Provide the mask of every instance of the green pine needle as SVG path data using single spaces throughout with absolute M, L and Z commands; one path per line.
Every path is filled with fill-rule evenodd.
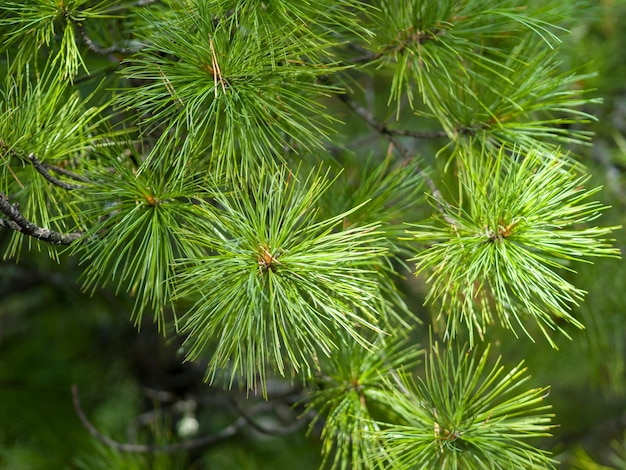
M 520 391 L 520 387 L 529 379 L 521 363 L 506 373 L 499 358 L 491 369 L 487 367 L 489 348 L 480 356 L 475 352 L 454 351 L 449 342 L 447 348 L 441 352 L 436 342 L 428 356 L 425 378 L 416 382 L 404 376 L 399 383 L 389 383 L 388 404 L 401 418 L 397 425 L 380 423 L 381 431 L 374 435 L 383 443 L 379 454 L 380 468 L 461 470 L 516 469 L 536 469 L 555 468 L 547 453 L 530 445 L 526 439 L 548 436 L 552 415 L 546 412 L 551 406 L 543 404 L 548 392 L 547 388 L 538 388 Z
M 500 1 L 495 8 L 493 2 L 482 0 L 472 0 L 464 2 L 449 0 L 434 2 L 395 1 L 387 0 L 381 2 L 380 13 L 374 17 L 378 25 L 375 41 L 382 62 L 393 64 L 394 72 L 389 100 L 397 103 L 399 113 L 401 100 L 405 95 L 412 108 L 416 99 L 415 94 L 416 89 L 422 101 L 434 110 L 444 102 L 441 95 L 463 90 L 469 81 L 477 80 L 485 84 L 490 83 L 482 75 L 497 76 L 506 81 L 511 73 L 503 59 L 508 55 L 510 46 L 509 38 L 533 34 L 547 47 L 560 41 L 555 32 L 563 29 L 540 18 L 558 19 L 548 8 L 540 16 L 536 9 L 531 8 L 524 2 L 513 0 Z
M 406 229 L 406 224 L 419 221 L 425 216 L 414 209 L 418 201 L 424 201 L 424 183 L 420 160 L 416 158 L 395 166 L 390 154 L 383 160 L 377 163 L 371 159 L 359 164 L 357 171 L 350 173 L 342 173 L 324 199 L 324 204 L 338 213 L 368 202 L 351 215 L 347 222 L 351 226 L 379 222 L 392 253 L 404 253 L 409 251 L 403 236 Z
M 589 90 L 580 89 L 580 84 L 590 77 L 569 73 L 562 73 L 557 51 L 546 49 L 542 43 L 537 41 L 519 44 L 511 50 L 503 64 L 508 70 L 506 77 L 493 74 L 487 74 L 457 83 L 449 89 L 440 92 L 440 100 L 431 107 L 432 113 L 455 142 L 462 147 L 472 145 L 485 146 L 496 153 L 502 145 L 529 150 L 541 146 L 553 150 L 558 145 L 587 144 L 592 134 L 580 126 L 596 119 L 583 108 L 598 101 L 589 97 Z
M 6 39 L 0 48 L 0 52 L 19 45 L 19 51 L 14 60 L 14 67 L 21 68 L 32 61 L 42 47 L 47 49 L 52 63 L 58 66 L 64 78 L 74 79 L 81 67 L 87 71 L 86 67 L 77 42 L 77 24 L 82 24 L 85 20 L 100 18 L 110 18 L 109 9 L 117 3 L 116 1 L 103 1 L 94 4 L 91 0 L 66 0 L 62 1 L 38 0 L 27 0 L 19 2 L 6 1 L 0 9 L 0 27 L 7 26 L 11 31 L 6 35 Z M 55 35 L 62 37 L 60 43 L 56 45 Z
M 191 359 L 195 359 L 206 350 L 210 353 L 209 377 L 213 376 L 218 368 L 231 367 L 232 378 L 241 374 L 249 388 L 264 386 L 267 366 L 281 374 L 291 371 L 309 376 L 313 367 L 317 368 L 317 354 L 330 355 L 338 348 L 333 331 L 341 328 L 364 347 L 370 345 L 359 330 L 363 328 L 379 331 L 377 306 L 382 296 L 380 282 L 385 249 L 375 224 L 341 230 L 341 224 L 351 211 L 318 221 L 316 204 L 331 182 L 321 173 L 300 180 L 300 175 L 273 167 L 262 167 L 254 181 L 236 176 L 228 192 L 216 192 L 213 204 L 202 204 L 205 224 L 180 234 L 206 250 L 205 256 L 184 261 L 177 282 L 177 297 L 196 299 L 194 305 L 180 320 L 180 331 L 189 335 L 186 344 Z
M 578 175 L 568 160 L 557 154 L 549 154 L 539 151 L 509 155 L 502 148 L 497 155 L 464 155 L 461 159 L 460 175 L 464 205 L 456 207 L 439 201 L 435 204 L 442 213 L 435 214 L 432 224 L 417 226 L 413 234 L 417 240 L 428 243 L 427 247 L 415 256 L 417 273 L 427 273 L 427 281 L 430 285 L 427 302 L 440 305 L 442 315 L 447 316 L 447 332 L 453 337 L 463 329 L 469 330 L 471 343 L 476 332 L 482 339 L 486 326 L 497 318 L 505 327 L 515 329 L 515 323 L 528 333 L 526 323 L 529 318 L 534 319 L 550 342 L 549 329 L 560 329 L 556 319 L 562 319 L 577 326 L 583 327 L 570 313 L 571 306 L 582 301 L 584 291 L 575 287 L 563 277 L 562 270 L 571 270 L 570 262 L 601 256 L 617 256 L 618 252 L 604 237 L 617 227 L 588 226 L 605 207 L 600 203 L 587 200 L 600 189 L 585 190 L 583 185 L 589 177 Z
M 245 23 L 241 24 L 238 15 L 225 15 L 216 20 L 214 8 L 207 2 L 199 2 L 191 10 L 178 12 L 165 22 L 162 16 L 145 17 L 150 25 L 146 47 L 124 70 L 124 75 L 130 79 L 143 81 L 143 85 L 124 91 L 119 101 L 120 106 L 139 109 L 145 124 L 164 126 L 164 130 L 152 153 L 152 158 L 158 158 L 164 148 L 181 147 L 181 166 L 191 158 L 201 158 L 199 150 L 208 151 L 214 165 L 227 168 L 242 165 L 247 169 L 253 163 L 283 154 L 286 147 L 296 152 L 319 146 L 330 131 L 328 124 L 332 120 L 319 102 L 320 97 L 336 92 L 334 88 L 324 84 L 318 79 L 338 69 L 326 62 L 326 52 L 332 43 L 317 39 L 302 25 L 286 24 L 281 33 L 262 29 L 251 35 Z
M 321 418 L 325 417 L 324 427 L 322 433 L 324 461 L 321 466 L 333 469 L 352 470 L 371 468 L 369 463 L 377 454 L 380 443 L 371 436 L 380 429 L 375 419 L 376 414 L 381 412 L 386 407 L 380 396 L 386 389 L 384 378 L 397 370 L 414 366 L 423 352 L 418 345 L 408 341 L 379 336 L 375 339 L 373 351 L 366 349 L 343 334 L 340 343 L 340 350 L 328 359 L 328 364 L 324 364 L 324 375 L 317 380 L 319 389 L 313 392 L 306 409 L 317 411 L 316 418 L 309 426 L 310 433 Z
M 84 288 L 93 288 L 113 282 L 118 291 L 123 289 L 135 297 L 134 315 L 136 324 L 140 323 L 144 310 L 150 310 L 160 329 L 164 326 L 163 308 L 170 302 L 173 289 L 174 265 L 177 258 L 199 255 L 194 246 L 178 233 L 181 227 L 197 226 L 199 217 L 194 202 L 196 185 L 194 176 L 181 171 L 175 172 L 147 167 L 141 174 L 128 162 L 119 162 L 114 149 L 110 149 L 110 167 L 95 176 L 95 181 L 83 190 L 85 197 L 94 205 L 82 215 L 90 228 L 81 241 L 72 246 L 73 252 L 81 254 L 81 262 L 84 266 Z
M 92 153 L 106 144 L 107 140 L 122 135 L 110 130 L 107 124 L 111 116 L 104 113 L 108 103 L 98 106 L 88 106 L 94 95 L 84 97 L 77 91 L 71 91 L 58 67 L 48 64 L 42 74 L 37 73 L 31 78 L 31 70 L 28 66 L 23 73 L 7 75 L 0 89 L 0 191 L 9 197 L 13 203 L 19 203 L 22 214 L 29 220 L 39 226 L 62 232 L 73 231 L 80 222 L 80 193 L 71 193 L 52 184 L 37 172 L 29 158 L 32 154 L 43 165 L 52 165 L 82 175 Z M 14 232 L 5 256 L 18 256 L 25 239 L 21 233 Z M 51 256 L 57 257 L 56 250 L 49 246 Z M 33 243 L 33 238 L 27 238 L 29 245 Z
M 235 11 L 241 22 L 255 31 L 275 31 L 286 24 L 299 25 L 306 24 L 310 28 L 314 30 L 316 35 L 322 36 L 327 33 L 337 36 L 342 33 L 359 36 L 366 36 L 371 35 L 359 21 L 358 14 L 373 7 L 360 0 L 319 0 L 315 2 L 299 0 L 286 2 L 282 0 L 267 0 L 261 3 L 255 0 L 217 0 L 209 3 L 214 17 L 226 16 Z M 196 0 L 199 5 L 204 2 Z

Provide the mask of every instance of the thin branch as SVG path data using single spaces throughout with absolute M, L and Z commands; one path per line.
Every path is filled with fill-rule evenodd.
M 440 131 L 415 131 L 400 129 L 389 129 L 389 131 L 395 135 L 400 136 L 406 136 L 415 138 L 420 139 L 427 139 L 444 138 L 448 136 L 446 132 L 442 130 Z
M 381 122 L 377 120 L 371 112 L 353 100 L 351 96 L 346 93 L 343 93 L 336 96 L 358 115 L 365 120 L 367 124 L 381 134 L 386 136 L 390 136 L 391 134 L 387 126 L 386 126 Z
M 130 443 L 137 441 L 138 430 L 141 426 L 145 426 L 149 424 L 154 423 L 163 416 L 166 411 L 169 414 L 183 414 L 191 409 L 195 409 L 195 402 L 192 406 L 189 401 L 181 400 L 177 400 L 174 404 L 151 410 L 141 414 L 132 420 L 127 427 L 127 438 Z M 159 392 L 164 394 L 168 394 L 168 392 Z
M 180 451 L 211 446 L 235 435 L 247 422 L 245 418 L 241 417 L 217 433 L 191 440 L 167 445 L 149 445 L 122 443 L 109 438 L 98 431 L 96 427 L 89 421 L 81 406 L 77 387 L 74 383 L 72 386 L 72 397 L 75 410 L 81 422 L 91 435 L 106 445 L 112 448 L 120 451 L 138 453 L 154 453 L 159 452 L 170 453 Z
M 405 161 L 413 160 L 413 156 L 407 147 L 402 144 L 396 137 L 395 132 L 380 121 L 376 119 L 372 113 L 354 100 L 346 93 L 337 95 L 339 99 L 357 114 L 366 121 L 366 123 L 380 134 L 386 137 L 392 146 L 398 151 Z M 456 229 L 456 222 L 448 216 L 445 207 L 446 203 L 440 191 L 435 183 L 420 166 L 416 166 L 417 170 L 429 187 L 437 208 L 444 218 L 452 227 Z
M 350 108 L 365 120 L 368 125 L 376 130 L 381 134 L 387 136 L 405 136 L 423 139 L 427 139 L 447 137 L 447 133 L 444 131 L 415 131 L 389 128 L 387 125 L 376 119 L 372 113 L 352 99 L 353 98 L 349 95 L 345 93 L 338 95 L 339 99 L 349 106 Z M 391 142 L 395 145 L 398 142 Z
M 407 148 L 395 138 L 393 130 L 389 129 L 385 124 L 375 118 L 371 112 L 353 100 L 351 96 L 346 93 L 338 95 L 339 99 L 347 105 L 353 111 L 366 121 L 366 123 L 380 134 L 386 137 L 389 141 L 406 160 L 412 159 L 412 156 L 408 148 Z M 418 171 L 422 176 L 439 205 L 443 199 L 440 192 L 433 180 L 428 176 L 424 170 L 418 167 Z
M 44 164 L 44 167 L 47 169 L 63 175 L 75 180 L 75 181 L 79 181 L 85 183 L 91 182 L 86 178 L 71 171 L 64 168 L 53 165 L 48 164 Z
M 300 429 L 314 418 L 315 414 L 314 412 L 307 413 L 305 416 L 299 418 L 289 425 L 281 428 L 276 428 L 274 427 L 270 428 L 262 425 L 255 421 L 253 417 L 249 414 L 246 411 L 236 399 L 232 399 L 232 403 L 235 408 L 252 428 L 261 433 L 271 435 L 285 435 L 290 434 Z
M 51 167 L 48 165 L 44 164 L 38 160 L 34 153 L 29 153 L 28 158 L 31 162 L 37 171 L 47 180 L 53 184 L 63 189 L 67 190 L 71 190 L 80 189 L 84 186 L 64 182 L 53 176 L 49 173 L 48 169 L 53 169 L 58 172 L 58 167 Z M 79 176 L 70 172 L 74 178 L 80 178 Z
M 73 23 L 76 27 L 84 43 L 87 45 L 88 49 L 97 54 L 102 55 L 108 55 L 113 53 L 128 54 L 133 53 L 138 51 L 140 49 L 126 48 L 114 45 L 104 48 L 96 44 L 88 35 L 85 30 L 84 26 L 81 22 L 75 21 Z
M 145 387 L 141 387 L 141 392 L 148 398 L 154 401 L 157 401 L 161 403 L 172 403 L 178 401 L 178 396 L 171 392 L 159 390 L 143 386 Z
M 136 442 L 139 428 L 155 422 L 159 419 L 163 417 L 165 413 L 175 415 L 183 415 L 196 409 L 197 405 L 195 399 L 183 400 L 177 398 L 175 394 L 169 392 L 153 390 L 146 388 L 142 388 L 144 392 L 150 390 L 150 393 L 154 392 L 153 400 L 162 403 L 156 408 L 141 414 L 133 419 L 129 424 L 126 431 L 126 435 L 129 442 Z M 173 404 L 162 406 L 165 402 Z
M 0 218 L 0 227 L 8 228 L 39 239 L 46 242 L 59 245 L 68 245 L 80 238 L 83 234 L 79 232 L 75 232 L 64 234 L 48 229 L 40 227 L 29 221 L 25 218 L 19 210 L 19 206 L 17 203 L 11 204 L 6 195 L 0 192 L 0 212 L 9 218 L 8 219 Z

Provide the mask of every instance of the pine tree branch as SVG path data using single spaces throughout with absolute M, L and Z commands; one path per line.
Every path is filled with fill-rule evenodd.
M 388 129 L 393 134 L 399 136 L 406 136 L 415 138 L 420 139 L 426 139 L 443 138 L 447 137 L 447 133 L 443 130 L 439 131 L 414 131 L 402 129 Z
M 71 171 L 64 168 L 53 165 L 48 164 L 44 164 L 45 168 L 66 176 L 77 181 L 85 183 L 91 182 L 86 178 Z
M 444 131 L 416 131 L 400 129 L 393 129 L 388 127 L 387 125 L 376 119 L 370 111 L 360 105 L 355 101 L 346 93 L 339 95 L 339 99 L 345 103 L 355 112 L 366 121 L 366 123 L 376 130 L 382 135 L 387 136 L 406 136 L 421 139 L 430 139 L 447 137 L 447 133 Z M 400 152 L 408 154 L 408 149 L 406 149 Z M 398 142 L 391 142 L 396 146 Z
M 413 158 L 408 148 L 401 143 L 396 137 L 395 132 L 380 121 L 368 110 L 355 101 L 348 93 L 338 94 L 338 98 L 357 114 L 364 119 L 367 124 L 387 139 L 406 161 L 411 160 Z M 446 211 L 443 205 L 444 201 L 442 194 L 435 183 L 420 166 L 416 168 L 428 186 L 435 200 L 437 207 L 451 225 L 455 226 L 454 221 L 446 217 Z
M 64 182 L 53 176 L 52 176 L 48 170 L 52 170 L 66 175 L 76 180 L 86 182 L 86 179 L 74 173 L 55 166 L 48 165 L 43 163 L 38 160 L 34 153 L 29 153 L 28 158 L 39 173 L 47 180 L 53 184 L 61 188 L 70 191 L 68 190 L 82 189 L 84 186 Z
M 127 10 L 131 8 L 148 6 L 155 3 L 158 3 L 162 0 L 137 0 L 137 1 L 124 5 L 120 5 L 116 7 L 111 8 L 107 10 L 107 14 L 115 13 L 120 11 Z
M 290 434 L 298 430 L 310 422 L 316 416 L 316 412 L 310 412 L 301 417 L 289 425 L 281 428 L 275 427 L 270 428 L 260 424 L 249 414 L 237 400 L 233 398 L 231 401 L 236 410 L 246 421 L 252 428 L 259 432 L 264 434 L 277 436 Z
M 112 439 L 104 435 L 90 422 L 81 406 L 77 387 L 74 383 L 72 386 L 72 397 L 75 410 L 81 422 L 91 435 L 107 446 L 120 451 L 136 453 L 154 453 L 158 452 L 171 453 L 189 449 L 204 448 L 217 444 L 237 434 L 237 432 L 247 424 L 246 418 L 240 417 L 217 433 L 205 436 L 195 439 L 168 445 L 150 445 L 123 443 Z
M 17 203 L 11 204 L 7 196 L 0 192 L 0 212 L 9 218 L 8 219 L 0 218 L 0 227 L 8 228 L 39 239 L 46 242 L 59 245 L 68 245 L 80 238 L 83 234 L 79 232 L 75 232 L 64 234 L 48 229 L 40 227 L 27 220 L 20 211 Z
M 139 48 L 126 48 L 116 45 L 112 45 L 105 48 L 98 45 L 86 32 L 83 24 L 77 21 L 73 21 L 73 22 L 83 41 L 88 48 L 88 49 L 97 54 L 102 55 L 108 55 L 113 53 L 128 54 L 134 53 L 139 51 Z

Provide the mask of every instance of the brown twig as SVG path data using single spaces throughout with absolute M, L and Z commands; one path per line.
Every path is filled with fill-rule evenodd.
M 68 177 L 76 181 L 79 181 L 85 183 L 91 182 L 86 178 L 71 171 L 64 168 L 53 165 L 48 164 L 44 164 L 45 168 Z
M 81 422 L 91 435 L 106 445 L 112 448 L 120 451 L 136 453 L 154 453 L 159 452 L 170 453 L 180 451 L 211 446 L 216 444 L 235 435 L 248 422 L 244 417 L 240 417 L 228 426 L 219 431 L 218 433 L 178 443 L 166 445 L 150 445 L 123 443 L 112 439 L 102 434 L 88 419 L 81 406 L 77 387 L 74 383 L 72 386 L 72 397 L 75 410 Z
M 77 180 L 86 181 L 85 179 L 73 173 L 63 169 L 45 164 L 38 160 L 34 153 L 29 153 L 28 158 L 39 173 L 47 180 L 53 184 L 66 190 L 74 190 L 83 188 L 83 186 L 64 182 L 53 176 L 49 173 L 49 169 L 65 174 Z
M 8 228 L 39 239 L 46 242 L 59 245 L 68 245 L 80 238 L 83 234 L 79 232 L 74 232 L 66 234 L 61 233 L 48 229 L 40 227 L 26 219 L 20 211 L 17 203 L 11 204 L 7 196 L 0 192 L 0 212 L 9 218 L 7 219 L 0 218 L 0 227 Z
M 419 139 L 427 139 L 444 138 L 449 135 L 443 130 L 439 131 L 415 131 L 400 129 L 390 129 L 389 131 L 398 136 L 404 136 L 411 137 Z

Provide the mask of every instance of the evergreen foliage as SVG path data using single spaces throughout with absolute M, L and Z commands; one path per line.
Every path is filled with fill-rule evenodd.
M 561 277 L 557 270 L 569 269 L 570 261 L 618 254 L 602 237 L 613 229 L 594 227 L 571 229 L 596 218 L 603 208 L 599 202 L 587 200 L 600 189 L 584 190 L 584 184 L 589 178 L 578 174 L 565 157 L 555 153 L 545 154 L 540 151 L 506 154 L 502 148 L 496 156 L 484 151 L 484 159 L 477 162 L 464 154 L 459 156 L 459 199 L 466 200 L 465 206 L 445 204 L 441 214 L 435 213 L 435 219 L 444 226 L 442 231 L 433 226 L 422 226 L 414 234 L 417 239 L 431 244 L 414 258 L 417 262 L 417 272 L 429 269 L 428 281 L 433 283 L 426 300 L 440 303 L 442 313 L 448 313 L 447 329 L 453 337 L 458 330 L 469 331 L 472 342 L 474 329 L 482 339 L 487 324 L 492 323 L 495 315 L 506 328 L 513 328 L 512 319 L 526 332 L 524 316 L 536 318 L 543 333 L 548 336 L 544 323 L 551 329 L 558 329 L 554 318 L 564 319 L 582 328 L 582 324 L 569 314 L 571 305 L 580 302 L 584 293 Z
M 517 394 L 515 389 L 527 381 L 521 364 L 504 374 L 498 359 L 491 370 L 484 371 L 488 360 L 488 349 L 479 357 L 462 349 L 441 352 L 436 342 L 429 356 L 424 379 L 416 383 L 407 378 L 392 388 L 389 404 L 401 418 L 397 424 L 385 425 L 380 432 L 383 462 L 382 468 L 551 468 L 551 458 L 527 444 L 523 439 L 545 435 L 551 416 L 545 412 L 550 406 L 540 405 L 547 394 L 547 389 L 530 389 Z
M 74 387 L 74 409 L 89 433 L 101 441 L 93 455 L 75 460 L 79 468 L 202 468 L 202 452 L 248 429 L 267 434 L 286 434 L 308 425 L 308 436 L 321 439 L 321 468 L 466 469 L 554 468 L 562 461 L 548 439 L 555 426 L 547 384 L 533 384 L 531 358 L 524 364 L 506 349 L 531 337 L 537 349 L 575 343 L 620 355 L 621 339 L 608 339 L 606 324 L 585 305 L 585 269 L 600 258 L 620 258 L 612 238 L 621 223 L 600 218 L 609 207 L 591 168 L 581 157 L 592 138 L 594 114 L 593 72 L 571 66 L 563 43 L 578 20 L 592 10 L 586 2 L 502 0 L 325 0 L 321 1 L 193 0 L 31 0 L 0 5 L 3 80 L 0 90 L 0 232 L 4 257 L 22 264 L 44 247 L 50 258 L 79 273 L 71 281 L 93 296 L 111 292 L 137 327 L 152 322 L 176 349 L 176 360 L 202 366 L 205 385 L 182 394 L 154 394 L 177 421 L 160 423 L 127 444 L 107 438 L 88 421 Z M 222 416 L 199 423 L 205 392 L 223 389 L 237 418 L 229 422 Z M 276 428 L 265 423 L 284 406 L 299 410 L 299 418 Z M 126 453 L 175 453 L 153 459 Z M 191 439 L 199 426 L 213 434 Z M 613 462 L 624 462 L 620 446 Z M 587 326 L 587 340 L 576 335 Z M 288 391 L 276 394 L 277 382 Z
M 209 376 L 214 376 L 216 370 L 230 365 L 233 376 L 244 374 L 248 388 L 256 388 L 258 376 L 262 387 L 265 382 L 265 366 L 270 365 L 284 376 L 287 363 L 294 372 L 310 376 L 319 354 L 328 356 L 340 347 L 331 337 L 335 329 L 343 329 L 366 349 L 370 344 L 357 329 L 362 326 L 380 332 L 378 324 L 386 309 L 381 300 L 384 296 L 379 278 L 384 272 L 382 262 L 385 251 L 375 226 L 369 225 L 333 231 L 352 211 L 320 220 L 315 205 L 330 183 L 324 172 L 303 181 L 299 174 L 279 168 L 261 167 L 257 175 L 232 181 L 232 187 L 216 194 L 212 205 L 204 203 L 201 217 L 205 228 L 198 233 L 198 227 L 179 235 L 206 249 L 207 255 L 182 260 L 177 298 L 201 297 L 179 320 L 181 332 L 188 333 L 190 357 L 196 359 L 212 338 Z M 206 286 L 199 292 L 198 285 Z

